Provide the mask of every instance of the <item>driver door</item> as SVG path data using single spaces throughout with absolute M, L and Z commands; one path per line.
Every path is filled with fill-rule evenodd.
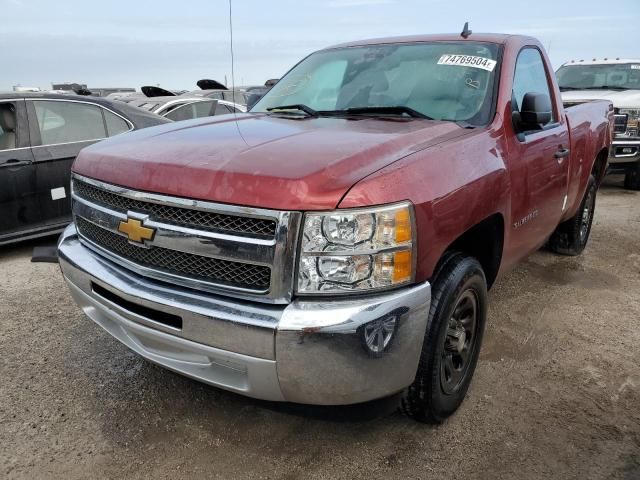
M 559 223 L 565 208 L 569 170 L 569 136 L 567 124 L 559 111 L 553 111 L 551 121 L 538 130 L 521 133 L 513 132 L 510 136 L 509 149 L 512 198 L 511 209 L 511 237 L 515 250 L 527 254 L 541 247 Z M 518 111 L 521 105 L 524 95 L 529 92 L 543 93 L 548 95 L 553 105 L 557 105 L 549 79 L 549 74 L 539 50 L 532 47 L 526 47 L 520 53 L 517 60 L 513 83 L 512 102 L 512 111 Z

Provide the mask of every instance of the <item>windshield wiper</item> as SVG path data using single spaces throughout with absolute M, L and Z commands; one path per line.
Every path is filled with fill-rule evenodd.
M 301 111 L 312 117 L 319 117 L 319 113 L 315 110 L 303 104 L 294 104 L 290 105 L 286 105 L 274 107 L 267 108 L 267 111 L 272 112 L 277 111 L 296 110 Z
M 373 106 L 369 107 L 354 107 L 341 110 L 323 111 L 317 113 L 321 115 L 339 115 L 343 114 L 352 115 L 367 115 L 371 114 L 373 115 L 377 114 L 386 115 L 407 115 L 414 118 L 428 119 L 432 120 L 432 118 L 407 106 Z
M 565 86 L 559 86 L 560 91 L 568 91 L 583 90 L 584 88 L 579 87 Z
M 283 112 L 287 110 L 296 110 L 301 111 L 312 117 L 346 115 L 406 115 L 414 118 L 431 119 L 432 118 L 407 106 L 383 106 L 361 107 L 354 107 L 341 110 L 337 110 L 317 111 L 303 104 L 293 104 L 267 108 L 268 112 Z

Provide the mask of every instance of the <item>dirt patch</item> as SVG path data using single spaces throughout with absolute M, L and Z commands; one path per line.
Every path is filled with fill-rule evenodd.
M 418 424 L 395 413 L 392 403 L 337 409 L 272 404 L 243 398 L 184 378 L 142 360 L 81 315 L 67 291 L 56 265 L 29 263 L 32 248 L 55 240 L 31 242 L 0 250 L 0 478 L 90 478 L 248 478 L 252 479 L 399 478 L 640 479 L 640 194 L 620 190 L 620 177 L 613 177 L 601 190 L 590 244 L 582 257 L 568 258 L 540 251 L 498 282 L 490 294 L 490 318 L 478 369 L 467 399 L 458 413 L 439 428 Z
M 606 289 L 618 289 L 621 285 L 621 281 L 616 275 L 605 270 L 586 267 L 578 261 L 572 261 L 559 261 L 548 264 L 535 263 L 535 261 L 526 262 L 523 266 L 529 274 L 543 281 L 545 285 L 557 285 L 559 286 L 572 285 L 584 288 L 597 290 Z

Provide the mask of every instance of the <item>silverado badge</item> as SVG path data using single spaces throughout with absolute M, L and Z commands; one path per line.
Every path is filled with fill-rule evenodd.
M 155 233 L 155 229 L 144 227 L 141 220 L 131 218 L 127 218 L 127 221 L 121 221 L 118 227 L 119 231 L 127 235 L 129 241 L 137 243 L 144 244 L 144 240 L 152 240 Z

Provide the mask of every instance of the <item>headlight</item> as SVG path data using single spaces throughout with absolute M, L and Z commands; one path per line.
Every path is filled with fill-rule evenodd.
M 382 289 L 409 283 L 414 279 L 414 223 L 412 206 L 408 203 L 364 209 L 338 210 L 333 212 L 315 213 L 311 212 L 305 214 L 298 273 L 297 292 L 301 294 L 358 292 L 377 289 Z

